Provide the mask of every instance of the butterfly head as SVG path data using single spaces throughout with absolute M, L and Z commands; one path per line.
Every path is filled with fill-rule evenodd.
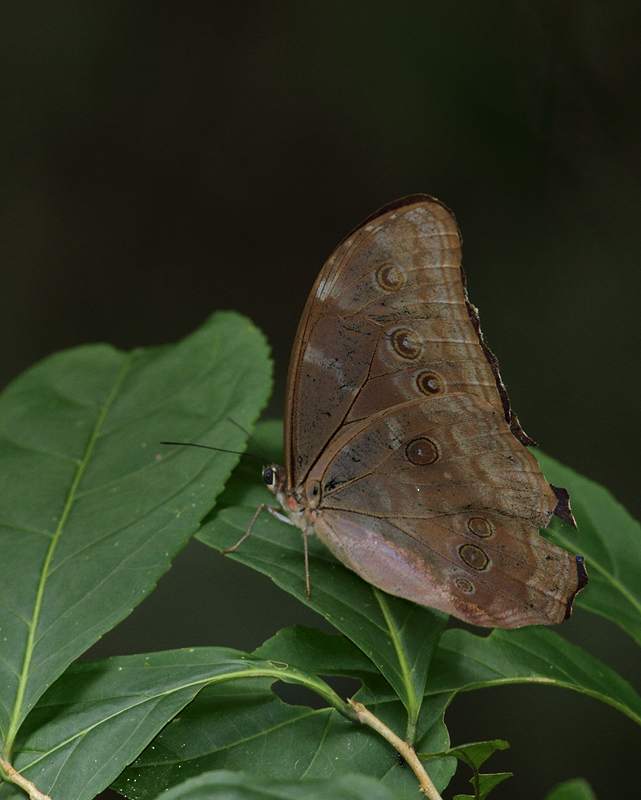
M 271 464 L 264 468 L 262 474 L 263 480 L 267 487 L 275 496 L 292 524 L 305 528 L 304 509 L 299 500 L 293 493 L 287 490 L 287 482 L 285 468 L 279 465 Z
M 271 464 L 263 468 L 262 478 L 268 489 L 276 496 L 284 490 L 286 483 L 285 468 L 279 465 Z

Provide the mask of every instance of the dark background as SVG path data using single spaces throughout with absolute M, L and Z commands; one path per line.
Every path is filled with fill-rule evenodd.
M 277 385 L 269 414 L 281 415 L 288 358 L 300 313 L 317 273 L 332 249 L 360 220 L 394 198 L 419 191 L 434 194 L 455 210 L 462 231 L 469 290 L 523 426 L 550 454 L 606 486 L 639 518 L 639 278 L 641 185 L 641 4 L 626 1 L 464 0 L 213 2 L 15 2 L 4 3 L 0 14 L 1 206 L 0 222 L 1 382 L 6 383 L 35 361 L 60 348 L 104 340 L 123 348 L 172 342 L 187 334 L 215 309 L 233 308 L 247 314 L 266 331 L 274 349 Z M 513 748 L 492 758 L 490 768 L 518 773 L 491 796 L 537 800 L 558 781 L 580 775 L 590 779 L 600 799 L 638 792 L 639 729 L 619 713 L 570 692 L 529 687 L 464 694 L 448 713 L 453 743 L 503 736 Z M 320 622 L 262 578 L 192 543 L 147 602 L 91 651 L 93 657 L 213 643 L 251 649 L 284 624 Z M 561 630 L 641 687 L 638 652 L 614 627 L 581 611 Z

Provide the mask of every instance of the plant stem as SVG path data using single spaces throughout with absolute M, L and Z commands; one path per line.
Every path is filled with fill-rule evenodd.
M 366 709 L 364 705 L 349 698 L 348 701 L 358 716 L 361 723 L 368 725 L 375 730 L 392 745 L 414 772 L 418 779 L 422 791 L 429 800 L 442 800 L 441 796 L 437 790 L 412 746 L 400 738 L 374 715 Z
M 28 780 L 21 775 L 7 762 L 0 758 L 0 766 L 12 782 L 20 787 L 28 793 L 31 800 L 52 800 L 49 796 L 44 794 L 37 789 L 32 782 Z

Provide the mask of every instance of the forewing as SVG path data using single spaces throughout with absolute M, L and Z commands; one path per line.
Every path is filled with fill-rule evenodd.
M 452 213 L 435 199 L 422 195 L 398 201 L 367 220 L 336 249 L 323 268 L 310 295 L 300 323 L 290 364 L 286 400 L 285 458 L 289 489 L 299 486 L 341 424 L 354 421 L 413 398 L 453 392 L 471 392 L 506 412 L 497 370 L 494 374 L 489 354 L 480 337 L 475 312 L 467 301 L 461 269 L 460 236 Z

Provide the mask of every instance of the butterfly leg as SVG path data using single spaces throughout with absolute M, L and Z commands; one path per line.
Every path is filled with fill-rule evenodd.
M 263 507 L 267 510 L 276 518 L 291 525 L 295 524 L 288 516 L 280 512 L 277 508 L 273 508 L 264 504 L 263 503 Z
M 253 527 L 261 511 L 266 510 L 270 512 L 274 516 L 280 520 L 288 523 L 293 524 L 289 518 L 275 509 L 264 503 L 259 505 L 254 514 L 246 532 L 233 546 L 224 549 L 219 552 L 224 555 L 237 549 L 247 538 L 250 534 Z
M 235 550 L 247 539 L 251 532 L 253 526 L 256 520 L 263 509 L 268 508 L 268 506 L 264 503 L 259 505 L 254 514 L 245 534 L 232 546 L 224 549 L 220 551 L 223 555 Z

